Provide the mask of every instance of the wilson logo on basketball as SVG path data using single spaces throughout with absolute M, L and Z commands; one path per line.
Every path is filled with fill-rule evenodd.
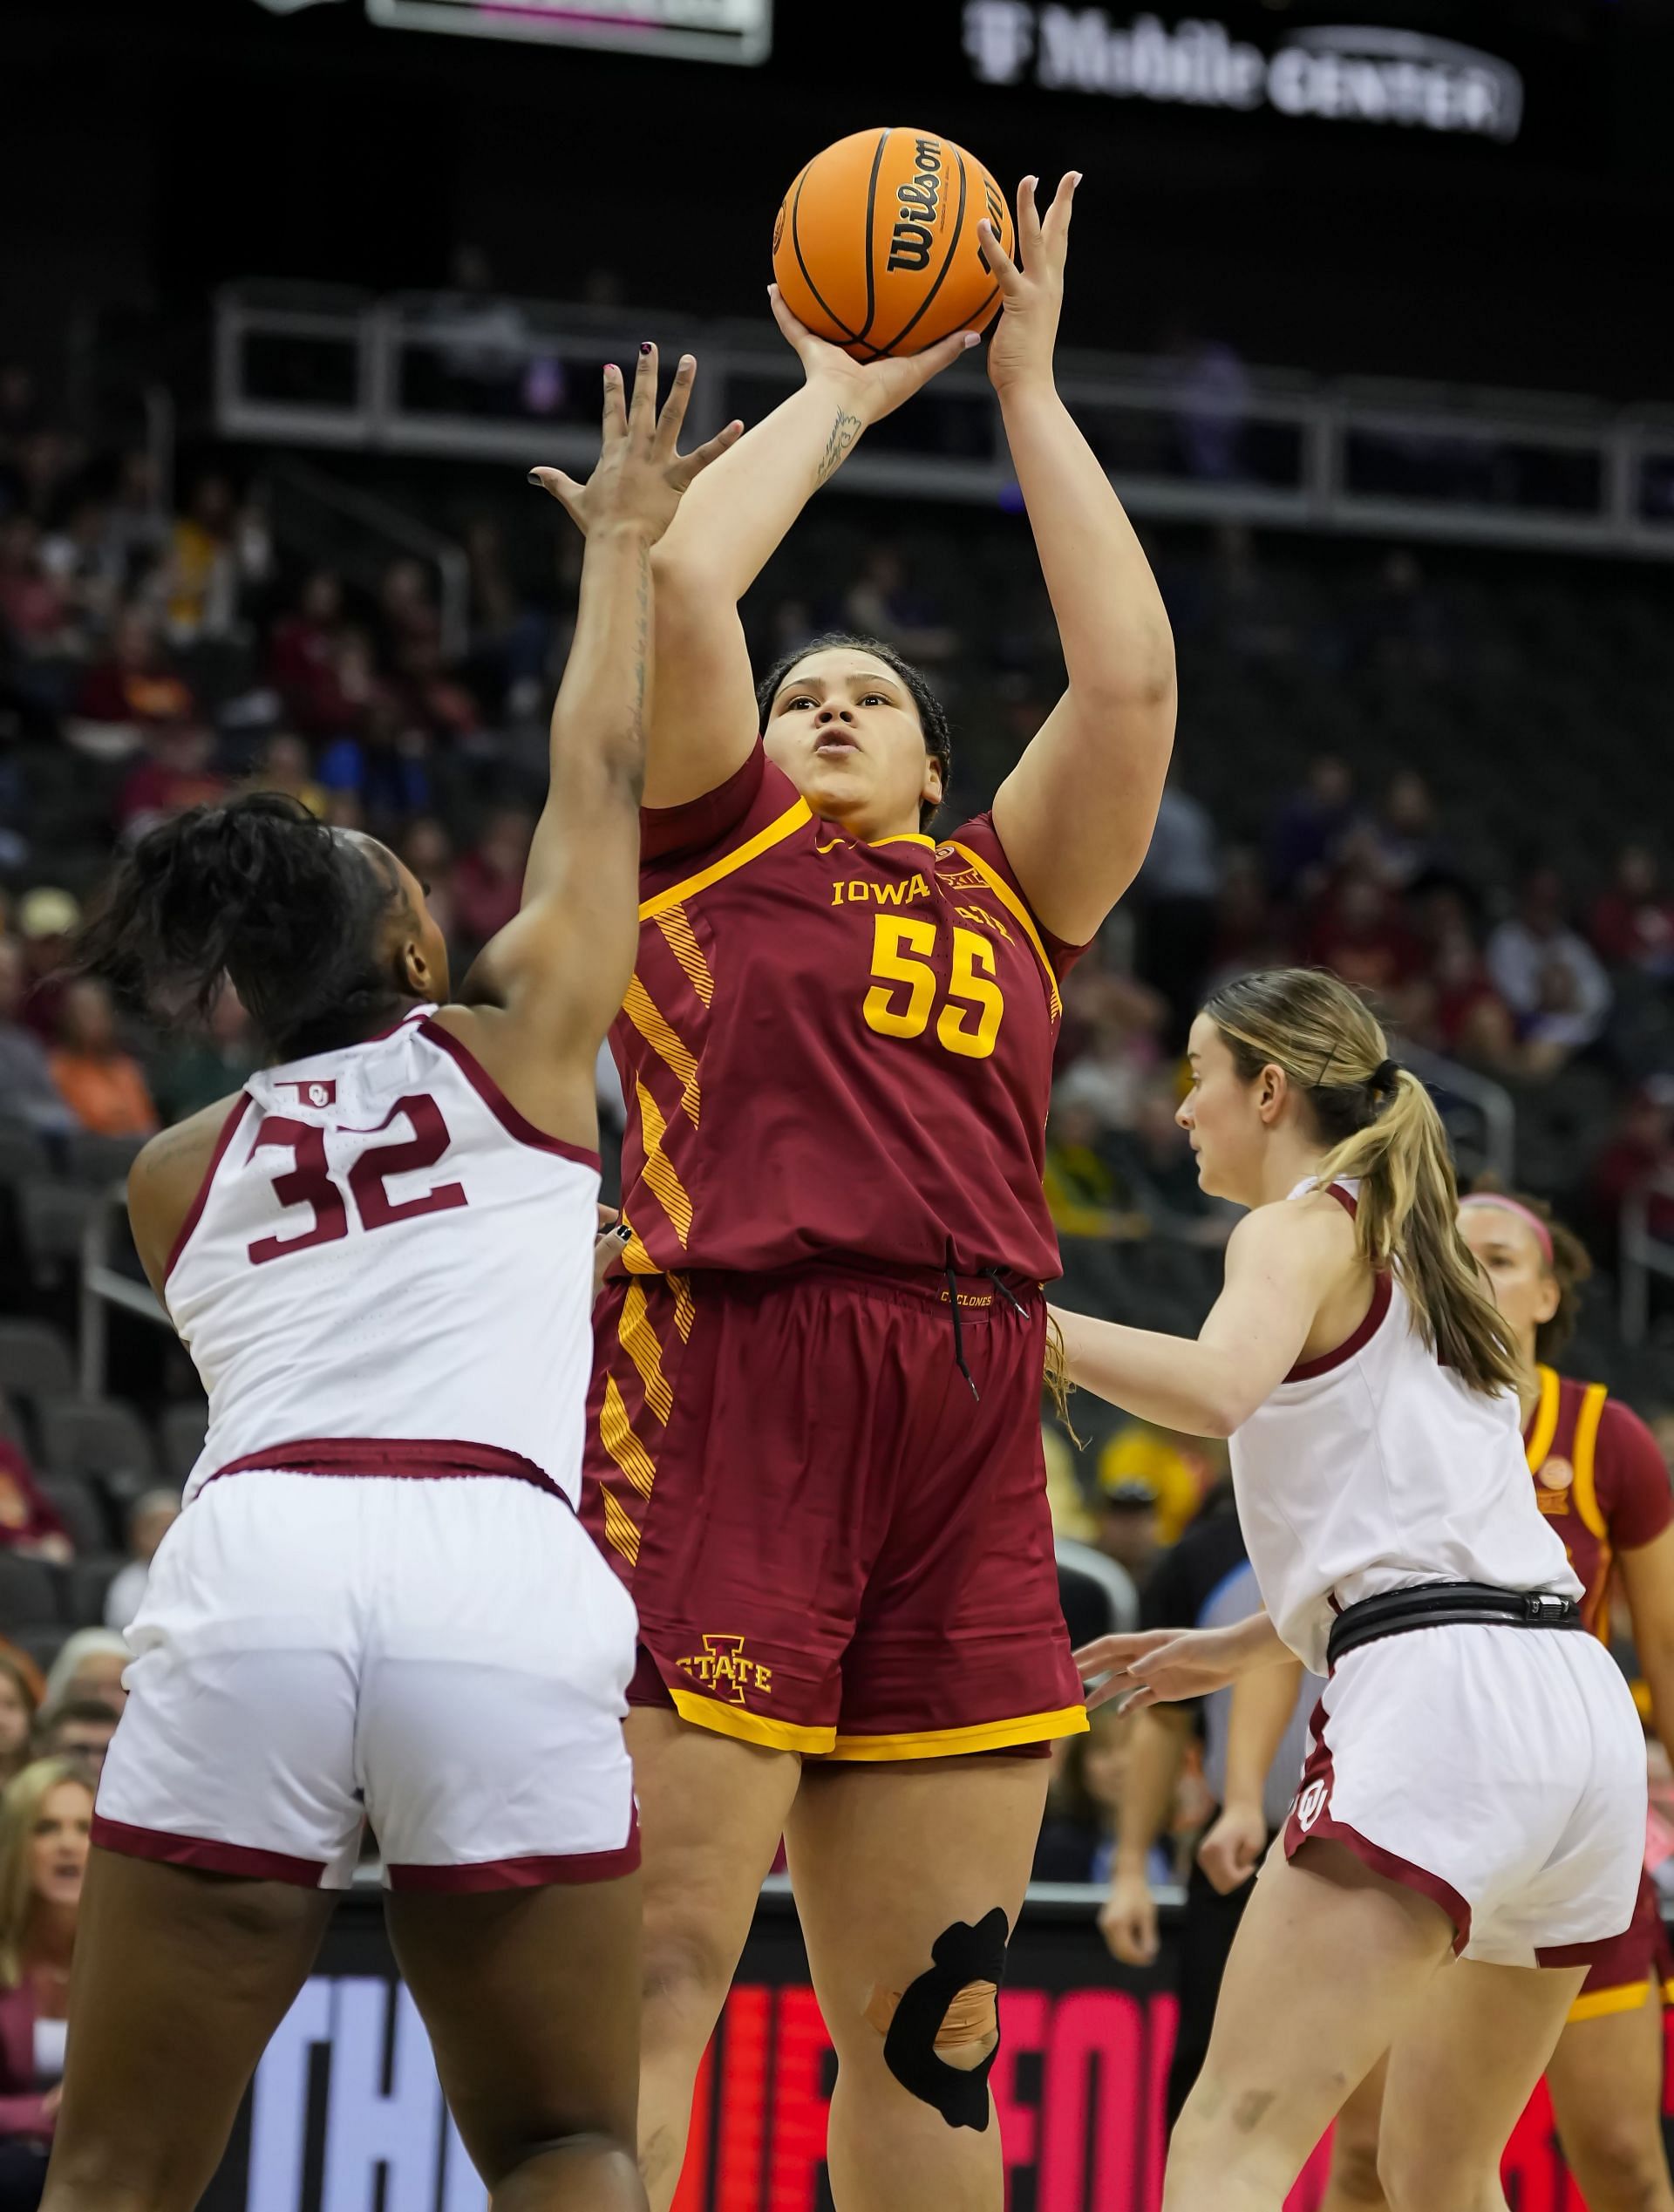
M 894 227 L 886 270 L 917 272 L 928 268 L 934 228 L 939 219 L 939 200 L 942 165 L 939 143 L 932 139 L 920 138 L 915 140 L 914 174 L 896 187 L 897 218 Z
M 1295 1808 L 1295 1817 L 1299 1827 L 1305 1832 L 1310 1830 L 1324 1809 L 1328 1792 L 1328 1786 L 1324 1780 L 1317 1780 L 1307 1785 L 1298 1796 Z

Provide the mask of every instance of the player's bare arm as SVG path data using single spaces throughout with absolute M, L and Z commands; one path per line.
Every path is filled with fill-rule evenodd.
M 673 518 L 686 487 L 741 434 L 737 422 L 688 456 L 677 450 L 697 364 L 683 356 L 667 403 L 657 409 L 657 349 L 648 344 L 641 352 L 629 404 L 618 368 L 606 367 L 601 460 L 585 487 L 554 469 L 534 473 L 587 534 L 575 635 L 552 717 L 550 792 L 533 841 L 520 915 L 484 949 L 466 983 L 465 1005 L 448 1009 L 439 1018 L 467 1041 L 514 1101 L 554 1133 L 582 1130 L 590 1147 L 596 1126 L 592 1074 L 597 1047 L 631 976 L 637 931 L 638 823 L 652 688 L 654 592 L 650 551 Z
M 1073 195 L 1079 176 L 1065 176 L 1044 216 L 1037 209 L 1037 179 L 1023 180 L 1017 201 L 1021 266 L 1011 261 L 987 221 L 981 226 L 984 249 L 1001 283 L 1004 309 L 989 351 L 989 367 L 1059 633 L 1070 686 L 996 796 L 993 822 L 1035 913 L 1052 933 L 1074 944 L 1089 940 L 1135 875 L 1148 846 L 1171 755 L 1177 706 L 1174 649 L 1167 615 L 1142 548 L 1101 466 L 1055 388 L 1053 359 Z
M 1633 1642 L 1640 1669 L 1650 1691 L 1653 1725 L 1665 1749 L 1674 1758 L 1674 1527 L 1668 1528 L 1648 1543 L 1623 1549 L 1618 1555 L 1618 1565 L 1633 1631 Z
M 1238 1623 L 1211 1629 L 1142 1631 L 1106 1636 L 1079 1648 L 1073 1656 L 1083 1678 L 1092 1684 L 1085 1698 L 1090 1710 L 1119 1698 L 1122 1712 L 1142 1710 L 1157 1704 L 1204 1696 L 1226 1686 L 1249 1672 L 1279 1664 L 1291 1657 L 1264 1609 Z
M 648 732 L 645 802 L 657 808 L 684 803 L 724 783 L 746 759 L 758 732 L 754 686 L 738 603 L 780 544 L 809 499 L 839 468 L 868 427 L 893 412 L 976 339 L 958 332 L 920 354 L 862 365 L 800 325 L 772 289 L 774 319 L 802 362 L 804 386 L 762 420 L 695 487 L 655 553 L 658 699 Z
M 237 1102 L 237 1093 L 215 1102 L 150 1139 L 133 1162 L 126 1184 L 129 1215 L 136 1249 L 150 1283 L 161 1302 L 168 1258 L 204 1180 L 228 1117 Z
M 1133 1328 L 1052 1309 L 1063 1337 L 1070 1379 L 1144 1419 L 1192 1434 L 1228 1438 L 1263 1403 L 1306 1351 L 1325 1307 L 1352 1257 L 1352 1230 L 1337 1207 L 1335 1222 L 1321 1208 L 1306 1204 L 1257 1208 L 1239 1223 L 1228 1244 L 1225 1286 L 1195 1340 Z

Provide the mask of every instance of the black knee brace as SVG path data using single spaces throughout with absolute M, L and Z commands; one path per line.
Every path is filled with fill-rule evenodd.
M 937 2109 L 949 2126 L 986 2130 L 990 2118 L 989 2079 L 998 2049 L 997 2003 L 995 2012 L 996 2045 L 976 2066 L 967 2071 L 947 2065 L 936 2053 L 936 2043 L 949 2007 L 961 1991 L 974 1984 L 993 1984 L 997 1994 L 1004 1975 L 1009 1922 L 1004 1909 L 996 1908 L 973 1926 L 955 1922 L 932 1943 L 933 1965 L 902 1993 L 884 2037 L 884 2059 L 892 2074 L 911 2094 Z

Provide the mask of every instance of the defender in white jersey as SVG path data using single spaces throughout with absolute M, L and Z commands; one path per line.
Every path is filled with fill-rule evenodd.
M 576 1521 L 599 1181 L 593 1065 L 633 968 L 651 589 L 650 554 L 686 485 L 739 427 L 683 460 L 674 446 L 694 368 L 685 358 L 659 420 L 655 352 L 643 348 L 629 413 L 618 371 L 606 370 L 603 452 L 591 482 L 557 488 L 589 534 L 574 643 L 553 718 L 551 793 L 531 851 L 522 907 L 448 1005 L 446 949 L 421 887 L 381 844 L 333 832 L 277 796 L 194 810 L 141 841 L 83 945 L 83 961 L 157 1010 L 207 1009 L 230 981 L 269 1044 L 274 1061 L 238 1094 L 148 1145 L 129 1184 L 135 1245 L 209 1393 L 208 1438 L 133 1627 L 128 1705 L 104 1771 L 78 1931 L 71 2041 L 46 2212 L 188 2212 L 213 2175 L 256 2059 L 305 1974 L 370 1819 L 384 1862 L 390 1931 L 465 2143 L 503 2212 L 644 2208 L 635 2155 L 639 1998 L 638 1836 L 622 1722 L 636 1639 L 633 1607 Z
M 1070 1377 L 1163 1426 L 1228 1438 L 1239 1513 L 1266 1610 L 1236 1628 L 1104 1639 L 1079 1654 L 1096 1704 L 1123 1692 L 1135 1705 L 1205 1692 L 1291 1652 L 1328 1677 L 1301 1790 L 1232 1948 L 1206 2065 L 1174 2133 L 1164 2212 L 1275 2212 L 1337 2107 L 1387 2050 L 1392 2161 L 1384 2183 L 1392 2212 L 1483 2212 L 1499 2206 L 1498 2157 L 1555 2041 L 1589 1959 L 1629 1927 L 1637 1898 L 1647 1794 L 1643 1738 L 1631 1698 L 1607 1651 L 1581 1626 L 1579 1582 L 1534 1498 L 1521 1446 L 1517 1346 L 1457 1229 L 1457 1196 L 1440 1120 L 1421 1083 L 1389 1059 L 1382 1030 L 1352 991 L 1319 971 L 1281 970 L 1244 977 L 1212 998 L 1191 1033 L 1192 1090 L 1181 1109 L 1206 1188 L 1252 1208 L 1228 1243 L 1226 1290 L 1194 1342 L 1059 1315 Z

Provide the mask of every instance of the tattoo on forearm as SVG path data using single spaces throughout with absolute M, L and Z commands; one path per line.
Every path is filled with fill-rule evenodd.
M 840 464 L 857 439 L 862 426 L 861 419 L 856 415 L 840 411 L 834 419 L 816 474 L 816 488 L 825 483 Z

